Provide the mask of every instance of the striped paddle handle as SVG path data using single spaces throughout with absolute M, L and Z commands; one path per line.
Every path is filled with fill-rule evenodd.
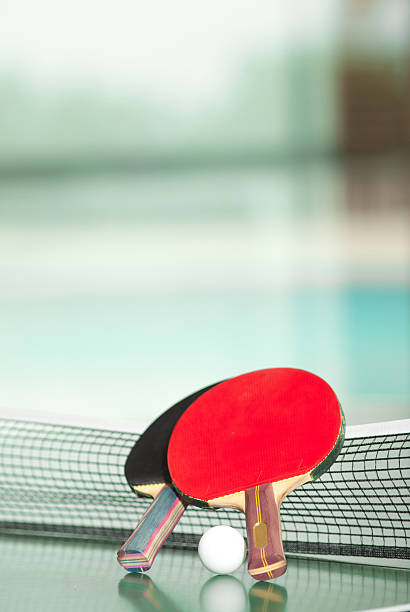
M 135 530 L 118 552 L 117 557 L 119 564 L 129 572 L 143 572 L 149 570 L 160 548 L 172 531 L 187 507 L 186 503 L 180 499 L 172 487 L 165 485 L 144 514 Z
M 272 484 L 264 484 L 245 490 L 245 504 L 248 545 L 248 570 L 250 575 L 257 580 L 268 580 L 278 577 L 286 571 L 287 565 L 282 543 L 280 517 L 278 504 L 276 500 Z

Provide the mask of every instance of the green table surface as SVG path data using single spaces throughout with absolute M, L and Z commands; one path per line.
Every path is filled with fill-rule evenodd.
M 16 536 L 0 536 L 0 565 L 1 571 L 0 610 L 13 612 L 48 611 L 125 612 L 135 610 L 148 611 L 199 612 L 312 611 L 346 612 L 402 604 L 410 601 L 410 574 L 409 570 L 309 559 L 289 558 L 287 573 L 275 581 L 266 583 L 256 582 L 248 576 L 245 563 L 234 575 L 216 576 L 203 567 L 196 552 L 162 549 L 149 573 L 144 575 L 126 574 L 116 561 L 116 545 L 84 541 L 67 541 L 49 538 Z

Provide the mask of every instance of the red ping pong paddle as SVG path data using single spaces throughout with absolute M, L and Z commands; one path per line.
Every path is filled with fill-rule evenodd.
M 206 507 L 233 507 L 245 512 L 249 553 L 247 570 L 256 580 L 266 580 L 277 577 L 286 571 L 286 561 L 282 546 L 279 508 L 284 497 L 297 487 L 318 478 L 335 460 L 343 445 L 345 421 L 338 399 L 329 385 L 319 377 L 306 371 L 289 368 L 276 368 L 251 372 L 225 381 L 214 387 L 191 403 L 179 420 L 172 432 L 168 448 L 168 466 L 174 486 L 187 501 Z

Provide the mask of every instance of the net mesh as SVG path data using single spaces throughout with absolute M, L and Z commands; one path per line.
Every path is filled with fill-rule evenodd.
M 124 475 L 125 460 L 139 435 L 123 432 L 4 419 L 0 419 L 0 532 L 92 539 L 121 543 L 126 539 L 149 504 L 149 500 L 137 497 L 130 489 Z M 346 440 L 340 455 L 329 471 L 316 482 L 307 484 L 291 493 L 282 504 L 281 512 L 283 541 L 286 552 L 409 559 L 410 495 L 408 484 L 410 472 L 410 437 L 408 432 L 384 435 L 363 436 Z M 246 535 L 244 515 L 234 510 L 205 510 L 190 506 L 164 545 L 182 548 L 195 548 L 203 532 L 211 526 L 222 523 L 241 530 Z

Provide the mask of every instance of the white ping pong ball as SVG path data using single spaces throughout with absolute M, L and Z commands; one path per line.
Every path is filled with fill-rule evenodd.
M 198 547 L 199 556 L 204 566 L 211 571 L 218 574 L 228 574 L 234 572 L 240 567 L 244 560 L 246 555 L 246 546 L 244 538 L 238 530 L 226 525 L 220 525 L 211 528 L 206 531 L 201 538 Z

